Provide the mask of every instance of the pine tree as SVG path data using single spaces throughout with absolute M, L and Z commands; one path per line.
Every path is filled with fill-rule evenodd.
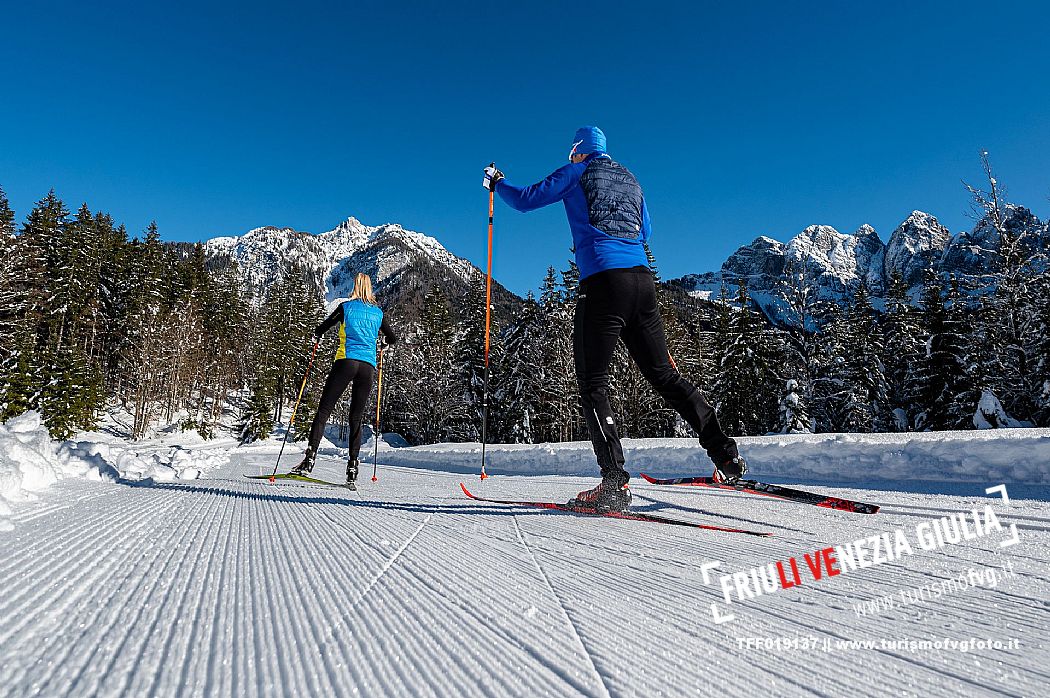
M 946 290 L 932 270 L 926 274 L 921 304 L 924 325 L 929 329 L 926 354 L 922 361 L 922 370 L 918 377 L 920 402 L 924 410 L 916 418 L 916 427 L 923 430 L 946 430 L 972 427 L 971 419 L 979 396 L 975 396 L 967 374 L 965 360 L 963 308 L 957 285 L 954 280 Z
M 251 381 L 249 389 L 249 396 L 242 412 L 238 427 L 238 437 L 242 444 L 249 443 L 259 440 L 267 439 L 275 426 L 273 415 L 273 406 L 276 399 L 276 371 L 264 369 L 258 371 Z
M 452 438 L 457 441 L 480 441 L 483 412 L 483 393 L 485 389 L 486 361 L 485 278 L 478 273 L 472 280 L 467 297 L 464 302 L 466 308 L 475 308 L 477 312 L 467 314 L 453 340 L 452 357 L 452 369 L 456 380 L 459 397 L 465 409 L 460 420 L 453 427 Z M 502 404 L 497 367 L 500 362 L 500 353 L 497 327 L 489 326 L 488 366 L 488 381 L 489 419 L 498 424 L 497 412 Z
M 779 370 L 790 380 L 794 380 L 797 386 L 796 391 L 803 404 L 816 406 L 818 389 L 815 384 L 825 377 L 826 355 L 824 341 L 820 336 L 818 317 L 826 314 L 826 305 L 818 301 L 815 290 L 807 274 L 806 267 L 789 260 L 776 291 L 779 305 L 784 308 L 787 329 L 783 337 L 783 361 Z M 811 428 L 816 428 L 818 419 L 810 419 Z M 813 416 L 819 414 L 819 408 Z
M 445 292 L 438 285 L 432 285 L 424 298 L 420 321 L 398 329 L 403 339 L 391 355 L 384 380 L 384 422 L 392 430 L 402 434 L 412 443 L 433 443 L 447 441 L 453 437 L 455 425 L 464 423 L 468 418 L 458 390 L 457 377 L 453 371 L 452 346 L 456 327 Z
M 579 412 L 577 388 L 572 347 L 573 327 L 572 314 L 575 309 L 575 289 L 572 266 L 562 278 L 567 285 L 560 285 L 555 267 L 549 267 L 542 283 L 539 302 L 541 319 L 542 364 L 545 370 L 540 401 L 541 411 L 537 418 L 536 438 L 543 442 L 556 442 L 573 440 L 585 433 Z
M 48 265 L 54 260 L 55 249 L 63 244 L 64 229 L 68 222 L 68 211 L 52 190 L 29 213 L 14 246 L 13 257 L 14 297 L 13 302 L 14 340 L 18 355 L 9 357 L 11 372 L 4 392 L 8 410 L 40 409 L 42 396 L 50 384 L 56 343 L 53 335 L 52 272 Z M 57 409 L 58 402 L 50 401 L 51 409 Z M 45 414 L 45 418 L 54 419 L 55 414 Z
M 512 443 L 533 443 L 541 409 L 540 403 L 545 369 L 542 363 L 542 319 L 539 305 L 530 290 L 507 336 L 505 343 L 505 371 L 503 396 L 505 403 L 502 411 L 501 440 Z
M 1031 366 L 1031 381 L 1034 386 L 1032 397 L 1035 406 L 1034 421 L 1037 426 L 1050 426 L 1050 276 L 1044 273 L 1033 281 L 1032 295 L 1028 308 L 1033 321 L 1032 331 L 1028 337 L 1026 350 L 1034 359 Z
M 833 302 L 819 308 L 819 319 L 820 331 L 814 335 L 815 342 L 811 348 L 811 413 L 815 420 L 817 432 L 842 432 L 851 430 L 853 410 L 856 400 L 851 365 L 849 361 L 851 349 L 848 344 L 844 309 Z
M 18 311 L 20 291 L 16 284 L 16 275 L 15 260 L 17 241 L 15 235 L 14 212 L 10 207 L 6 194 L 0 186 L 0 389 L 2 389 L 2 376 L 6 373 L 3 369 L 7 362 L 14 359 L 15 339 L 18 327 Z
M 785 434 L 812 433 L 812 421 L 809 415 L 804 401 L 800 396 L 798 383 L 794 379 L 790 379 L 785 382 L 785 387 L 780 400 L 779 412 L 778 433 Z
M 890 411 L 887 384 L 882 358 L 884 353 L 880 327 L 878 326 L 876 314 L 870 302 L 866 285 L 861 283 L 855 290 L 844 320 L 844 345 L 849 348 L 846 356 L 848 403 L 847 427 L 849 431 L 870 432 L 881 432 L 888 428 Z
M 888 415 L 884 417 L 886 428 L 896 431 L 907 431 L 912 423 L 912 416 L 916 411 L 917 396 L 914 388 L 917 368 L 924 353 L 923 340 L 924 332 L 917 312 L 909 301 L 907 285 L 899 272 L 895 272 L 891 277 L 887 292 L 886 308 L 883 318 L 883 363 L 885 370 Z
M 15 349 L 11 357 L 5 360 L 2 382 L 0 382 L 0 423 L 27 411 L 38 408 L 41 388 L 39 376 L 34 364 L 33 336 L 27 331 L 15 336 Z
M 731 313 L 731 317 L 722 316 L 719 330 L 723 344 L 720 363 L 720 374 L 716 380 L 714 389 L 721 423 L 728 434 L 741 436 L 767 433 L 776 425 L 776 401 L 768 387 L 776 380 L 770 360 L 769 346 L 758 320 L 750 309 L 750 297 L 745 283 L 741 283 L 736 298 L 737 308 L 731 311 L 727 305 L 724 288 L 722 293 L 723 313 Z
M 1007 412 L 1022 419 L 1030 419 L 1037 409 L 1033 399 L 1042 387 L 1032 380 L 1031 362 L 1039 360 L 1027 350 L 1030 344 L 1026 339 L 1032 335 L 1033 315 L 1029 312 L 1032 280 L 1038 277 L 1044 258 L 1038 239 L 1030 230 L 1009 224 L 1011 207 L 1007 202 L 1007 190 L 994 174 L 988 152 L 983 150 L 980 155 L 981 164 L 988 186 L 987 190 L 965 184 L 972 197 L 972 207 L 981 224 L 991 228 L 997 241 L 995 258 L 991 277 L 992 297 L 984 313 L 994 331 L 986 334 L 985 338 L 1001 366 L 981 368 L 984 374 L 990 368 L 1001 375 L 981 376 L 996 385 L 997 394 Z

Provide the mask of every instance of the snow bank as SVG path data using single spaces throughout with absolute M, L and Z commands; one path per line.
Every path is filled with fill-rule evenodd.
M 995 430 L 893 434 L 799 434 L 741 438 L 737 440 L 754 477 L 842 482 L 918 480 L 945 482 L 956 481 L 1050 484 L 1050 429 L 999 429 Z M 494 474 L 567 475 L 596 475 L 597 468 L 589 441 L 538 445 L 488 445 L 487 450 L 487 471 Z M 624 439 L 628 468 L 632 474 L 645 472 L 663 476 L 709 474 L 713 465 L 694 439 Z M 480 443 L 432 445 L 383 451 L 381 462 L 393 465 L 476 473 L 480 464 Z
M 188 449 L 177 445 L 151 452 L 148 446 L 141 450 L 137 450 L 128 445 L 87 440 L 65 443 L 65 448 L 72 454 L 88 462 L 110 466 L 118 475 L 120 479 L 136 481 L 150 479 L 156 481 L 193 480 L 199 478 L 201 474 L 224 464 L 229 460 L 229 452 L 224 449 Z
M 37 498 L 34 493 L 44 489 L 60 479 L 78 477 L 96 480 L 112 480 L 114 475 L 111 469 L 103 465 L 91 463 L 72 455 L 61 445 L 51 439 L 39 413 L 27 412 L 0 425 L 0 530 L 10 530 L 13 526 L 7 517 L 12 513 L 8 502 L 31 501 Z
M 51 438 L 38 412 L 27 412 L 0 425 L 0 531 L 12 529 L 10 503 L 36 500 L 37 494 L 59 480 L 67 478 L 83 478 L 96 481 L 138 480 L 151 479 L 159 481 L 188 480 L 197 479 L 205 472 L 225 464 L 229 458 L 228 449 L 189 449 L 179 446 L 136 444 L 138 451 L 127 444 L 100 434 L 82 434 L 77 441 L 57 442 Z

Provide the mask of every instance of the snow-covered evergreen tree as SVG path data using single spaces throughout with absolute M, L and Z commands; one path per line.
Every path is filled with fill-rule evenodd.
M 972 207 L 982 226 L 990 230 L 996 242 L 994 264 L 990 278 L 993 287 L 991 299 L 985 299 L 988 324 L 995 332 L 987 332 L 986 337 L 1001 367 L 985 366 L 982 372 L 994 386 L 1006 410 L 1025 419 L 1031 418 L 1036 411 L 1035 400 L 1040 388 L 1038 381 L 1032 379 L 1031 364 L 1039 359 L 1029 353 L 1033 316 L 1029 309 L 1031 303 L 1032 283 L 1044 268 L 1045 257 L 1038 233 L 1023 226 L 1011 225 L 1011 211 L 1016 208 L 1007 203 L 1007 190 L 994 174 L 988 152 L 982 150 L 981 163 L 987 184 L 987 190 L 965 184 L 972 197 Z
M 435 284 L 430 287 L 424 298 L 419 322 L 396 328 L 403 341 L 389 355 L 384 386 L 384 424 L 389 424 L 389 429 L 403 435 L 412 443 L 432 443 L 452 440 L 457 425 L 465 422 L 467 418 L 452 360 L 452 347 L 456 331 L 452 310 L 442 289 Z
M 17 334 L 19 290 L 16 281 L 15 257 L 17 241 L 15 235 L 15 213 L 10 207 L 5 191 L 0 186 L 0 372 L 7 363 L 14 358 L 15 338 Z
M 465 313 L 465 320 L 460 323 L 452 346 L 452 366 L 458 389 L 457 393 L 464 407 L 461 419 L 453 425 L 452 441 L 481 441 L 486 368 L 486 319 L 485 310 L 486 296 L 485 277 L 478 273 L 471 283 L 468 295 L 464 302 L 465 307 L 476 311 Z M 503 396 L 500 391 L 499 367 L 502 359 L 498 326 L 489 327 L 488 352 L 488 380 L 489 424 L 498 424 L 499 420 L 495 413 L 503 407 Z
M 541 337 L 543 362 L 545 373 L 540 401 L 541 411 L 537 416 L 536 436 L 542 442 L 556 442 L 583 438 L 585 432 L 579 414 L 577 386 L 574 365 L 572 337 L 572 313 L 575 308 L 575 291 L 572 286 L 574 280 L 570 271 L 563 279 L 570 284 L 567 288 L 559 284 L 555 267 L 549 267 L 542 284 L 539 301 L 541 316 L 542 333 Z
M 505 361 L 500 419 L 501 425 L 499 432 L 506 441 L 514 443 L 533 443 L 538 425 L 538 417 L 541 412 L 540 402 L 546 370 L 543 364 L 542 317 L 539 305 L 530 290 L 505 340 Z
M 845 393 L 848 402 L 845 407 L 847 414 L 846 430 L 860 432 L 885 431 L 890 427 L 891 411 L 886 378 L 882 362 L 883 350 L 882 338 L 875 311 L 871 306 L 866 286 L 862 282 L 854 292 L 842 328 L 847 370 Z
M 942 430 L 966 428 L 971 423 L 977 399 L 967 371 L 965 356 L 965 308 L 958 290 L 958 285 L 953 281 L 946 290 L 932 271 L 926 275 L 922 299 L 923 324 L 928 328 L 929 334 L 918 380 L 919 403 L 923 411 L 916 417 L 916 428 L 923 430 Z
M 770 393 L 770 386 L 776 380 L 761 322 L 750 310 L 750 298 L 745 284 L 741 283 L 736 298 L 736 308 L 730 309 L 723 290 L 723 313 L 729 313 L 718 330 L 723 345 L 720 360 L 720 375 L 715 379 L 714 396 L 717 401 L 721 424 L 728 434 L 740 436 L 762 434 L 772 430 L 776 422 L 776 409 L 778 392 Z
M 895 272 L 891 277 L 887 292 L 886 309 L 882 319 L 883 350 L 882 359 L 885 371 L 888 417 L 884 418 L 884 427 L 892 431 L 907 431 L 911 425 L 911 416 L 915 413 L 917 396 L 914 389 L 920 359 L 925 353 L 923 342 L 924 332 L 920 325 L 919 315 L 909 299 L 907 285 L 899 272 Z
M 1030 381 L 1033 386 L 1033 397 L 1035 405 L 1033 420 L 1037 426 L 1050 426 L 1050 274 L 1043 273 L 1032 281 L 1032 291 L 1028 308 L 1031 319 L 1031 332 L 1026 338 L 1026 351 L 1033 359 L 1030 368 L 1031 374 Z
M 780 399 L 778 433 L 785 434 L 812 433 L 812 420 L 809 416 L 805 403 L 800 395 L 798 382 L 792 378 L 786 381 L 784 391 Z

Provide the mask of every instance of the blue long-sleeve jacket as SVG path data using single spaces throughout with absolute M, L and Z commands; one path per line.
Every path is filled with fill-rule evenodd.
M 651 223 L 640 187 L 629 172 L 603 154 L 594 154 L 582 163 L 570 163 L 560 168 L 538 183 L 523 187 L 514 186 L 503 179 L 498 182 L 496 191 L 505 203 L 518 211 L 527 212 L 561 201 L 564 205 L 573 240 L 576 259 L 582 279 L 604 270 L 648 265 L 643 245 L 651 236 Z M 602 178 L 602 173 L 611 173 L 611 177 Z

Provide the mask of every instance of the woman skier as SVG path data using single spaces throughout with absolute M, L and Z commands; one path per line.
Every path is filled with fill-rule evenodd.
M 565 207 L 581 278 L 573 326 L 573 347 L 581 410 L 587 425 L 602 476 L 601 484 L 578 494 L 570 504 L 596 510 L 625 510 L 631 501 L 624 455 L 608 396 L 609 368 L 617 342 L 622 339 L 637 367 L 658 392 L 696 431 L 700 443 L 715 464 L 715 480 L 734 483 L 746 470 L 745 461 L 739 455 L 735 441 L 722 432 L 713 408 L 698 390 L 677 372 L 670 360 L 654 282 L 643 247 L 651 235 L 650 220 L 640 185 L 631 172 L 606 154 L 606 136 L 598 127 L 584 126 L 576 131 L 568 163 L 534 185 L 520 187 L 509 184 L 494 165 L 485 168 L 484 185 L 515 210 L 527 212 L 561 201 Z
M 311 426 L 307 450 L 301 463 L 291 470 L 292 474 L 307 475 L 312 471 L 316 458 L 316 452 L 329 416 L 348 386 L 352 384 L 350 415 L 349 455 L 346 476 L 348 485 L 354 485 L 358 474 L 363 414 L 370 400 L 376 364 L 378 333 L 383 332 L 386 347 L 394 345 L 397 341 L 387 319 L 375 301 L 370 276 L 359 272 L 356 276 L 352 296 L 336 308 L 327 319 L 314 330 L 314 337 L 318 339 L 338 324 L 340 341 L 336 358 L 324 386 L 317 412 Z

